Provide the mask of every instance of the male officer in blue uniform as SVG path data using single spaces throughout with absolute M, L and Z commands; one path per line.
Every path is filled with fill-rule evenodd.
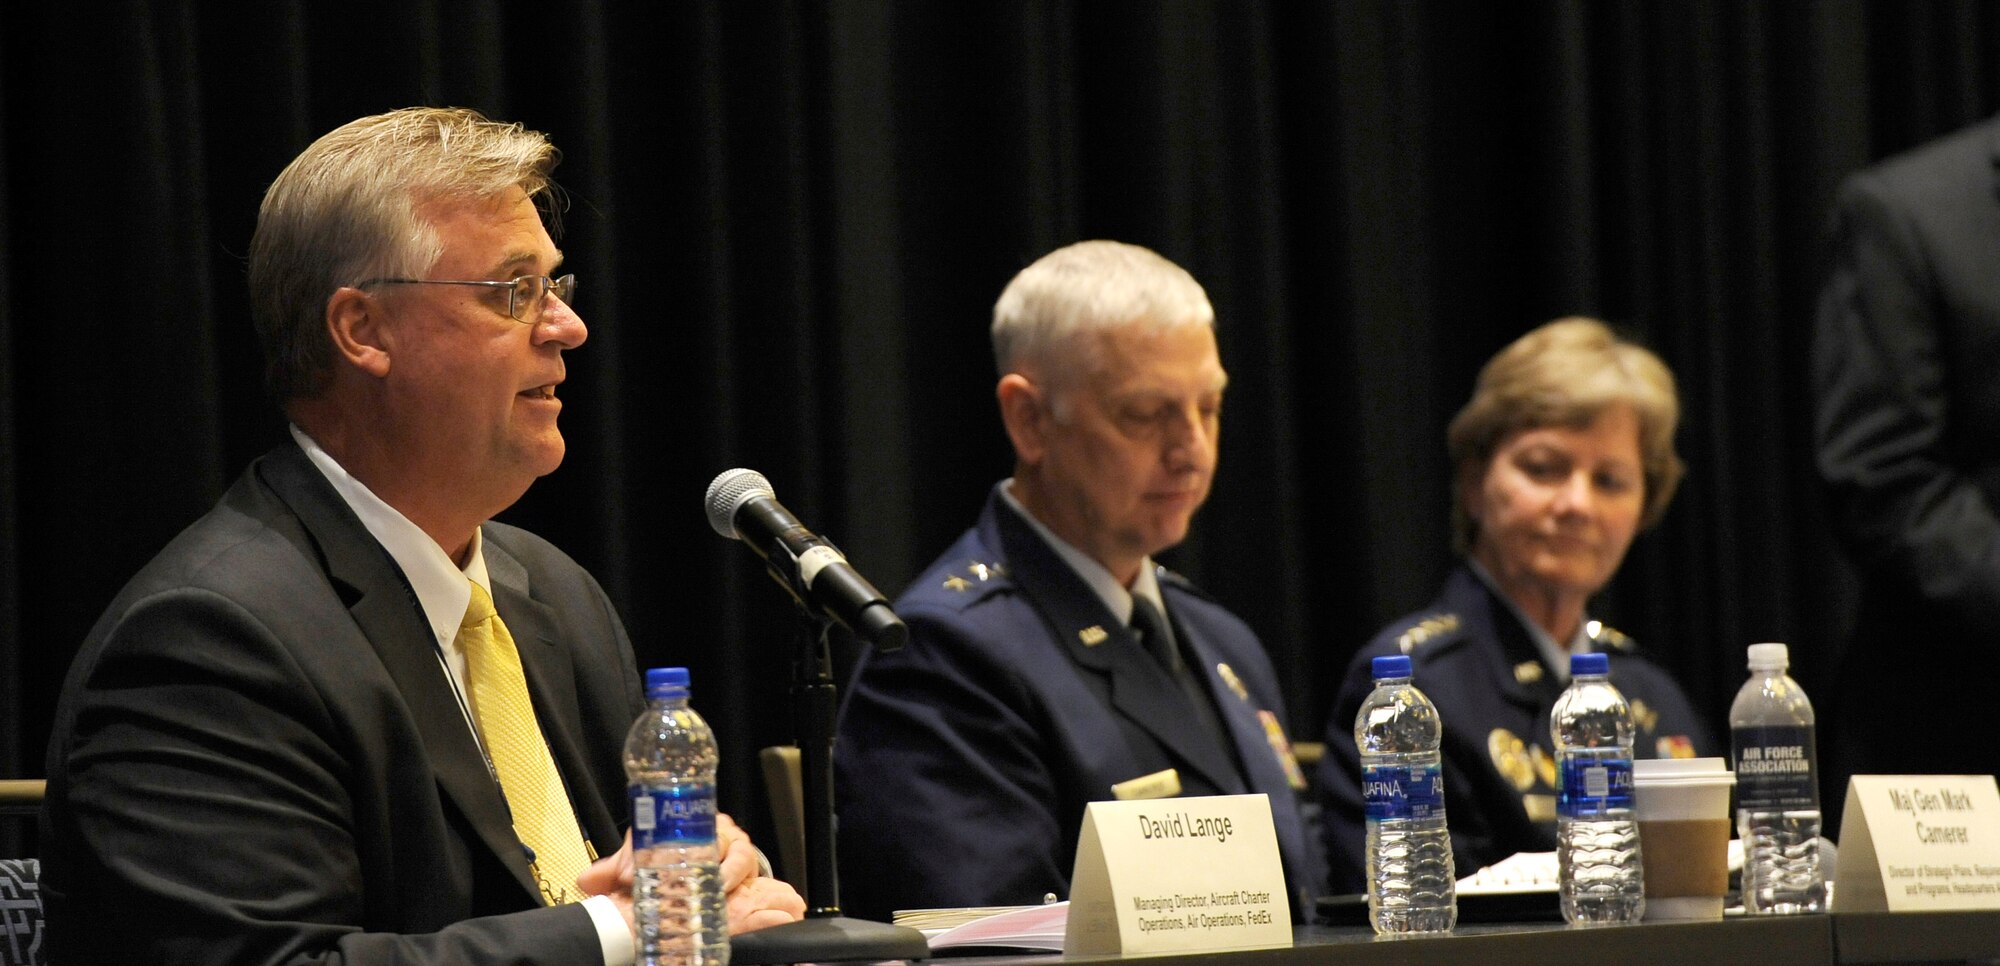
M 1429 607 L 1390 624 L 1354 657 L 1329 721 L 1319 781 L 1326 794 L 1325 822 L 1334 892 L 1361 892 L 1365 866 L 1365 824 L 1352 722 L 1373 684 L 1369 668 L 1374 657 L 1399 653 L 1411 656 L 1414 683 L 1438 707 L 1445 727 L 1441 747 L 1447 813 L 1458 875 L 1464 876 L 1516 853 L 1555 850 L 1555 771 L 1550 724 L 1552 705 L 1567 686 L 1566 671 L 1552 668 L 1549 657 L 1534 640 L 1528 625 L 1467 561 L 1451 573 L 1438 599 Z M 1667 672 L 1646 658 L 1626 635 L 1594 621 L 1584 622 L 1579 646 L 1610 655 L 1611 681 L 1628 701 L 1636 726 L 1635 757 L 1691 757 L 1719 752 L 1684 693 Z
M 993 332 L 1001 414 L 1018 458 L 1014 477 L 995 486 L 978 521 L 896 601 L 912 639 L 900 652 L 864 656 L 843 709 L 836 752 L 843 904 L 857 915 L 880 918 L 897 909 L 1041 902 L 1047 893 L 1066 897 L 1085 804 L 1118 798 L 1267 793 L 1297 918 L 1323 883 L 1322 858 L 1299 815 L 1298 792 L 1304 785 L 1280 725 L 1285 715 L 1272 665 L 1249 627 L 1150 557 L 1179 543 L 1208 492 L 1216 462 L 1218 417 L 1226 379 L 1216 348 L 1213 310 L 1202 288 L 1184 270 L 1146 248 L 1094 240 L 1058 249 L 1017 274 L 995 305 Z

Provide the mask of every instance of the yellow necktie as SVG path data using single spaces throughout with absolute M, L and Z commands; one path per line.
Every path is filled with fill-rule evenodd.
M 515 642 L 495 610 L 488 591 L 471 581 L 472 596 L 457 639 L 463 651 L 473 699 L 474 717 L 508 803 L 517 837 L 534 852 L 534 869 L 546 902 L 551 905 L 580 900 L 574 881 L 590 862 L 580 828 L 534 713 Z

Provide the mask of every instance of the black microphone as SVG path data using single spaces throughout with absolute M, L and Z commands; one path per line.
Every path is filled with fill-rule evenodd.
M 909 632 L 880 591 L 859 575 L 832 544 L 808 530 L 778 502 L 767 479 L 755 470 L 740 468 L 721 472 L 709 486 L 706 497 L 707 519 L 717 534 L 747 543 L 765 562 L 771 574 L 802 606 L 827 616 L 881 651 L 895 651 L 905 644 Z

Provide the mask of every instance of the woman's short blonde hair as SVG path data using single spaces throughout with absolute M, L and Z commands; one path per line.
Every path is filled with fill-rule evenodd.
M 1549 426 L 1585 427 L 1612 406 L 1628 405 L 1638 418 L 1645 503 L 1640 528 L 1649 528 L 1661 519 L 1686 469 L 1672 444 L 1680 411 L 1673 373 L 1653 352 L 1614 333 L 1605 323 L 1589 317 L 1567 317 L 1544 324 L 1502 349 L 1481 370 L 1472 397 L 1450 424 L 1446 441 L 1459 484 L 1453 487 L 1453 544 L 1460 553 L 1469 553 L 1478 532 L 1465 504 L 1465 485 L 1485 472 L 1502 439 L 1512 432 Z

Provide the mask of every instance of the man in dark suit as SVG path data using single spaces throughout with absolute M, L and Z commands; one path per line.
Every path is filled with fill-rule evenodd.
M 354 121 L 320 139 L 282 173 L 266 195 L 250 257 L 250 280 L 270 381 L 292 422 L 292 440 L 253 463 L 213 510 L 179 536 L 127 585 L 90 633 L 65 683 L 49 752 L 45 888 L 54 958 L 64 962 L 302 963 L 327 961 L 606 964 L 632 961 L 631 845 L 621 842 L 623 734 L 643 704 L 629 643 L 608 598 L 588 574 L 541 538 L 488 520 L 561 462 L 565 445 L 556 424 L 566 351 L 587 337 L 535 200 L 547 197 L 555 154 L 544 136 L 460 110 L 412 109 Z M 803 907 L 789 887 L 758 876 L 749 843 L 725 821 L 720 835 L 733 924 L 746 927 L 795 918 Z
M 1826 801 L 1837 812 L 1851 773 L 2000 773 L 2000 750 L 1983 737 L 2000 672 L 1988 653 L 2000 630 L 2000 354 L 2000 119 L 1991 119 L 1858 173 L 1843 185 L 1837 201 L 1832 268 L 1821 294 L 1813 362 L 1819 471 L 1831 490 L 1839 530 L 1862 575 L 1863 593 L 1835 692 L 1818 705 L 1832 732 L 1824 744 Z M 1894 688 L 1915 673 L 1924 680 L 1922 710 L 1894 698 Z M 1932 672 L 1913 671 L 1909 662 L 1920 655 Z
M 1019 273 L 996 303 L 993 326 L 1001 415 L 1018 456 L 1013 479 L 997 484 L 977 522 L 896 603 L 912 637 L 900 652 L 864 656 L 843 709 L 836 753 L 843 902 L 859 914 L 879 917 L 901 908 L 1042 902 L 1045 894 L 1067 895 L 1084 807 L 1090 801 L 1170 795 L 1268 793 L 1296 913 L 1303 914 L 1320 885 L 1320 856 L 1296 806 L 1303 783 L 1281 728 L 1284 712 L 1273 668 L 1250 628 L 1151 557 L 1182 540 L 1213 479 L 1224 375 L 1213 334 L 1214 313 L 1202 289 L 1186 272 L 1148 249 L 1096 240 L 1057 250 Z

